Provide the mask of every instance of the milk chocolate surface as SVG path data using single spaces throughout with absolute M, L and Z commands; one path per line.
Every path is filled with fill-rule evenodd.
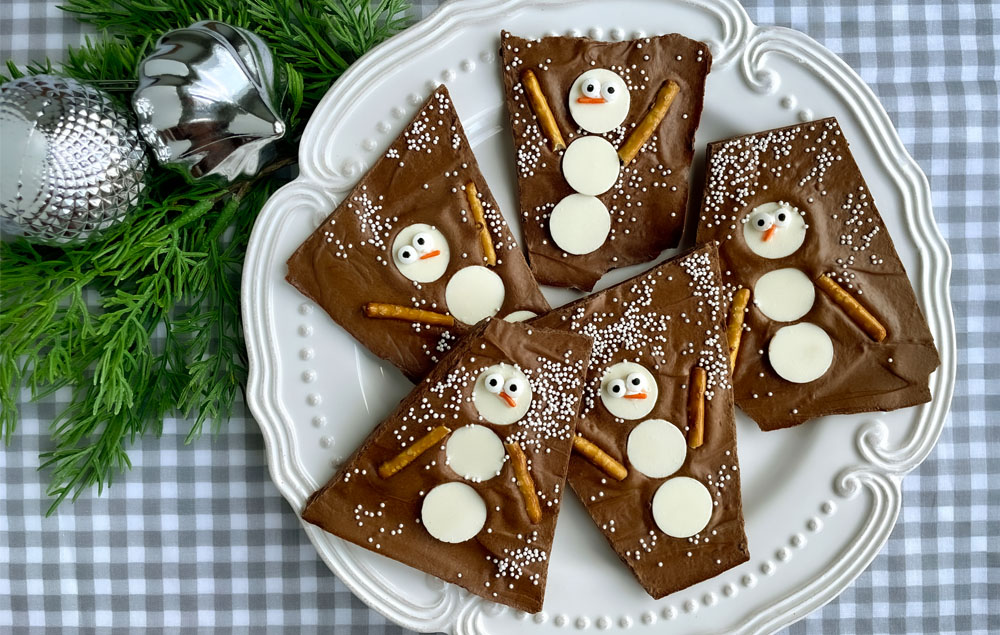
M 502 32 L 500 54 L 508 113 L 513 137 L 522 228 L 532 270 L 540 283 L 589 290 L 607 270 L 653 260 L 663 249 L 676 246 L 681 238 L 688 195 L 688 173 L 693 154 L 693 139 L 701 117 L 705 80 L 713 61 L 706 45 L 676 34 L 621 42 L 600 42 L 585 38 L 549 37 L 533 41 Z M 654 133 L 633 161 L 620 171 L 616 185 L 598 197 L 611 212 L 611 232 L 600 249 L 583 255 L 568 255 L 552 241 L 548 221 L 555 204 L 574 192 L 562 174 L 561 163 L 564 151 L 553 151 L 526 96 L 522 75 L 527 68 L 533 71 L 567 145 L 588 134 L 575 123 L 568 106 L 573 82 L 584 72 L 596 68 L 612 69 L 626 80 L 631 103 L 623 124 L 600 136 L 619 149 L 654 104 L 659 88 L 672 79 L 681 89 Z
M 410 124 L 315 232 L 289 257 L 287 280 L 319 305 L 340 325 L 378 356 L 391 362 L 413 381 L 423 378 L 457 339 L 474 326 L 457 321 L 453 327 L 432 326 L 410 321 L 367 318 L 362 312 L 366 302 L 394 304 L 447 314 L 446 285 L 461 268 L 487 264 L 465 190 L 469 181 L 476 185 L 498 262 L 487 268 L 501 277 L 505 291 L 498 318 L 523 309 L 542 314 L 549 308 L 479 169 L 447 89 L 442 85 L 423 104 Z M 434 258 L 449 258 L 444 274 L 432 282 L 416 282 L 401 273 L 394 248 L 398 234 L 417 223 L 429 225 L 446 241 L 449 255 Z
M 879 320 L 888 334 L 880 343 L 864 332 L 845 310 L 817 287 L 812 308 L 800 318 L 785 323 L 766 317 L 751 295 L 734 375 L 736 404 L 766 431 L 792 426 L 823 415 L 892 410 L 930 401 L 929 374 L 939 366 L 939 357 L 927 324 L 888 231 L 836 119 L 829 118 L 712 143 L 708 145 L 706 179 L 696 241 L 718 245 L 727 299 L 740 287 L 753 288 L 762 275 L 781 268 L 796 268 L 811 280 L 828 275 Z M 822 377 L 807 383 L 791 383 L 777 374 L 768 359 L 769 343 L 781 327 L 806 322 L 820 326 L 833 341 L 833 362 Z M 782 201 L 799 209 L 807 229 L 801 247 L 786 257 L 767 259 L 750 250 L 744 236 L 744 224 L 753 210 L 764 203 Z
M 575 451 L 570 462 L 569 483 L 622 561 L 631 568 L 642 587 L 656 599 L 712 577 L 749 559 L 743 519 L 732 393 L 725 334 L 725 305 L 715 246 L 707 245 L 682 254 L 636 277 L 535 319 L 531 325 L 562 329 L 590 336 L 595 340 L 577 431 L 629 470 L 625 480 L 617 481 Z M 697 366 L 706 369 L 704 444 L 687 450 L 682 465 L 666 477 L 652 478 L 637 470 L 628 457 L 628 438 L 638 424 L 658 418 L 672 423 L 689 440 L 688 405 L 691 372 Z M 690 538 L 671 537 L 659 528 L 653 516 L 651 502 L 660 485 L 677 477 L 691 477 L 706 487 L 714 503 L 707 526 Z M 654 377 L 656 394 L 648 413 L 634 420 L 618 418 L 608 408 L 607 394 L 602 395 L 602 377 L 622 361 L 637 362 Z
M 458 585 L 483 598 L 535 613 L 542 607 L 550 551 L 562 497 L 582 388 L 591 350 L 589 337 L 492 319 L 465 337 L 374 431 L 325 486 L 309 498 L 301 517 L 348 541 Z M 537 524 L 530 521 L 508 455 L 498 475 L 480 482 L 469 481 L 449 467 L 445 451 L 449 436 L 418 456 L 413 462 L 389 478 L 381 478 L 378 468 L 437 426 L 447 426 L 452 433 L 469 424 L 485 426 L 506 443 L 517 442 L 527 457 L 543 515 Z M 459 481 L 473 487 L 486 504 L 486 525 L 472 538 L 452 545 L 434 538 L 420 522 L 423 499 L 436 486 Z M 533 393 L 525 417 L 509 425 L 496 425 L 481 418 L 472 394 L 479 373 L 499 362 L 517 366 L 526 377 Z

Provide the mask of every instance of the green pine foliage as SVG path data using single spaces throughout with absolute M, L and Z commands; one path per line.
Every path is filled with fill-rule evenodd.
M 66 497 L 75 498 L 96 484 L 99 492 L 130 465 L 127 448 L 145 433 L 160 434 L 164 417 L 177 415 L 194 419 L 187 441 L 197 439 L 207 425 L 216 431 L 226 421 L 245 381 L 247 365 L 240 321 L 239 280 L 244 253 L 256 215 L 270 194 L 284 183 L 288 170 L 277 169 L 294 161 L 298 138 L 308 116 L 333 81 L 364 52 L 406 26 L 409 10 L 408 0 L 67 0 L 62 9 L 99 29 L 101 38 L 71 50 L 62 67 L 37 62 L 22 70 L 9 62 L 0 82 L 26 74 L 58 72 L 84 81 L 134 79 L 138 65 L 163 32 L 209 18 L 248 28 L 263 37 L 289 76 L 289 95 L 284 108 L 290 131 L 279 161 L 255 179 L 228 187 L 191 183 L 152 162 L 142 203 L 129 219 L 97 241 L 66 249 L 34 245 L 22 240 L 0 243 L 0 437 L 10 444 L 19 418 L 18 399 L 25 389 L 35 401 L 64 388 L 73 396 L 51 425 L 52 449 L 43 455 L 43 469 L 50 470 L 51 514 Z M 127 106 L 131 95 L 121 91 L 114 96 Z

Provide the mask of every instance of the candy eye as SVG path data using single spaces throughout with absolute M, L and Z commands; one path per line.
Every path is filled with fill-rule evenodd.
M 422 253 L 426 253 L 433 249 L 434 245 L 433 237 L 428 233 L 422 232 L 415 235 L 412 244 L 416 249 Z
M 406 264 L 410 264 L 416 262 L 419 258 L 417 251 L 411 245 L 403 245 L 397 252 L 397 257 L 400 262 Z
M 601 89 L 601 94 L 604 99 L 608 102 L 615 101 L 618 97 L 621 89 L 617 86 L 609 83 Z
M 784 208 L 780 208 L 774 215 L 774 223 L 779 227 L 785 227 L 789 224 L 791 216 L 791 212 Z
M 615 379 L 608 383 L 606 390 L 609 396 L 614 397 L 623 397 L 626 393 L 626 382 L 621 379 Z
M 635 372 L 629 374 L 626 380 L 627 388 L 632 391 L 640 390 L 646 387 L 646 378 L 641 373 Z
M 774 225 L 775 221 L 774 217 L 770 213 L 762 211 L 758 211 L 751 214 L 748 222 L 752 225 L 753 228 L 761 232 L 767 231 L 769 229 Z
M 492 393 L 498 394 L 502 391 L 504 384 L 503 376 L 499 373 L 490 373 L 485 379 L 485 385 L 487 390 Z
M 598 80 L 591 79 L 584 82 L 581 88 L 584 96 L 591 98 L 600 98 L 602 90 L 601 84 Z
M 504 390 L 507 394 L 513 397 L 517 397 L 524 392 L 525 387 L 523 381 L 517 377 L 513 377 L 507 381 Z

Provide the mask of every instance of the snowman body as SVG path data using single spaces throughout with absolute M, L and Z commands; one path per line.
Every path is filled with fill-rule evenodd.
M 768 344 L 768 359 L 775 372 L 787 381 L 795 383 L 809 383 L 824 375 L 832 363 L 834 354 L 832 341 L 826 331 L 814 323 L 799 320 L 811 310 L 815 301 L 815 286 L 807 274 L 799 269 L 788 267 L 771 270 L 758 278 L 753 289 L 754 304 L 764 316 L 774 321 L 794 323 L 779 329 Z M 743 221 L 743 236 L 749 249 L 756 255 L 769 260 L 779 260 L 795 253 L 803 244 L 808 227 L 800 211 L 786 202 L 768 202 L 755 208 Z
M 475 537 L 485 526 L 487 515 L 486 503 L 473 487 L 459 480 L 451 480 L 432 487 L 424 499 L 421 509 L 421 521 L 425 529 L 437 540 L 447 543 L 460 543 Z M 483 370 L 476 379 L 472 399 L 481 420 L 495 425 L 506 426 L 516 423 L 526 415 L 532 400 L 532 389 L 527 377 L 515 364 L 499 363 Z M 458 428 L 450 434 L 444 447 L 446 462 L 453 473 L 465 481 L 482 483 L 500 475 L 504 464 L 508 459 L 503 440 L 489 427 L 475 422 Z
M 594 68 L 580 75 L 574 82 L 568 97 L 569 111 L 574 120 L 585 133 L 572 141 L 563 153 L 561 164 L 563 176 L 574 192 L 560 200 L 553 209 L 549 222 L 550 233 L 556 245 L 568 254 L 583 255 L 595 251 L 605 243 L 611 230 L 611 216 L 605 204 L 597 197 L 611 189 L 618 181 L 621 170 L 621 162 L 617 151 L 613 145 L 600 135 L 612 131 L 624 122 L 630 108 L 630 96 L 625 81 L 616 73 L 608 69 Z
M 700 533 L 710 522 L 714 503 L 710 493 L 703 483 L 691 477 L 674 475 L 683 467 L 688 451 L 687 441 L 679 428 L 667 420 L 647 417 L 655 408 L 660 393 L 655 376 L 645 367 L 635 362 L 623 361 L 612 365 L 606 369 L 600 381 L 600 400 L 606 410 L 620 422 L 641 420 L 629 433 L 625 454 L 630 467 L 649 479 L 666 479 L 659 484 L 648 503 L 656 526 L 667 535 L 674 538 L 690 538 Z
M 445 300 L 448 310 L 454 318 L 465 324 L 473 325 L 486 318 L 494 316 L 502 306 L 506 295 L 505 286 L 501 277 L 489 268 L 479 265 L 474 265 L 461 268 L 446 281 Z M 394 239 L 392 252 L 393 262 L 401 274 L 418 285 L 436 281 L 446 273 L 451 255 L 451 249 L 444 235 L 433 226 L 421 223 L 415 223 L 401 230 Z

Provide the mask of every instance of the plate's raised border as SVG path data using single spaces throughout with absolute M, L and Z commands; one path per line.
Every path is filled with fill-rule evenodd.
M 838 497 L 853 498 L 867 487 L 871 502 L 869 514 L 859 534 L 837 563 L 794 592 L 732 625 L 732 633 L 767 633 L 789 624 L 834 598 L 867 567 L 887 539 L 899 511 L 901 479 L 927 457 L 940 434 L 952 396 L 956 363 L 954 325 L 948 289 L 951 256 L 932 218 L 928 181 L 904 148 L 884 109 L 858 75 L 839 58 L 802 33 L 778 27 L 756 27 L 735 0 L 676 0 L 680 3 L 705 11 L 721 24 L 722 39 L 707 42 L 719 67 L 739 62 L 744 79 L 755 91 L 771 93 L 780 87 L 780 75 L 766 64 L 771 54 L 784 56 L 805 67 L 840 94 L 868 136 L 905 203 L 907 227 L 920 252 L 917 292 L 941 352 L 942 366 L 932 379 L 933 401 L 922 408 L 918 421 L 902 444 L 890 448 L 886 426 L 876 419 L 866 420 L 856 431 L 856 446 L 866 462 L 843 470 L 833 486 Z M 293 425 L 279 398 L 280 377 L 272 333 L 274 315 L 256 308 L 269 306 L 268 273 L 275 265 L 273 232 L 298 207 L 321 219 L 330 208 L 337 193 L 348 189 L 360 175 L 363 164 L 353 160 L 334 166 L 323 144 L 305 142 L 300 149 L 301 177 L 275 194 L 262 211 L 249 244 L 243 279 L 243 311 L 250 365 L 247 400 L 264 436 L 270 472 L 279 490 L 297 512 L 313 487 L 295 456 Z M 421 49 L 423 43 L 468 21 L 502 16 L 534 4 L 529 0 L 510 0 L 497 4 L 487 0 L 461 0 L 443 5 L 426 20 L 373 50 L 351 67 L 323 99 L 308 126 L 306 139 L 328 139 L 329 131 L 322 128 L 343 120 L 353 97 L 363 95 L 372 79 Z M 325 562 L 361 599 L 397 623 L 416 630 L 445 630 L 457 633 L 485 633 L 485 619 L 503 609 L 442 584 L 440 600 L 431 606 L 417 606 L 385 593 L 384 587 L 340 544 L 311 526 L 307 531 Z M 584 4 L 579 0 L 550 0 L 548 4 Z M 575 618 L 577 628 L 590 626 L 588 617 Z M 827 508 L 830 514 L 836 508 L 831 500 Z M 761 568 L 775 565 L 768 559 Z

